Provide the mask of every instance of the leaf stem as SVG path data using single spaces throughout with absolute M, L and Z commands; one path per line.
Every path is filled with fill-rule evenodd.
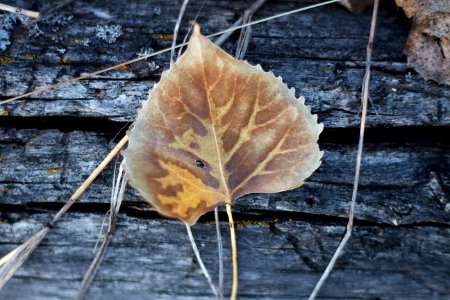
M 231 292 L 230 300 L 235 300 L 237 295 L 238 285 L 238 267 L 237 254 L 236 237 L 235 233 L 234 224 L 231 207 L 231 204 L 226 203 L 226 208 L 229 221 L 230 231 L 230 235 L 232 250 L 233 275 L 232 294 Z

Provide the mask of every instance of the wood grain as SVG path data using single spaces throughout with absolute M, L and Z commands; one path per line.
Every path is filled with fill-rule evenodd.
M 390 1 L 384 1 L 380 9 L 373 59 L 367 139 L 364 149 L 360 194 L 356 208 L 356 233 L 321 295 L 322 299 L 448 299 L 450 276 L 447 265 L 449 260 L 450 196 L 448 129 L 450 125 L 450 88 L 425 81 L 407 66 L 402 51 L 409 29 L 409 22 Z M 254 26 L 246 59 L 252 64 L 258 64 L 280 76 L 302 96 L 326 127 L 318 144 L 325 152 L 322 165 L 305 183 L 301 189 L 275 194 L 245 196 L 234 204 L 241 272 L 241 299 L 297 299 L 308 295 L 339 242 L 344 230 L 350 197 L 359 120 L 361 86 L 371 11 L 356 17 L 338 4 Z M 168 57 L 163 56 L 24 101 L 16 102 L 0 108 L 0 254 L 5 253 L 37 231 L 47 221 L 113 146 L 115 134 L 130 121 L 169 62 Z M 168 46 L 179 7 L 171 1 L 128 1 L 126 10 L 122 1 L 74 1 L 62 11 L 73 16 L 69 26 L 40 25 L 45 35 L 29 39 L 27 29 L 17 24 L 12 32 L 11 45 L 0 54 L 0 100 L 131 58 L 143 48 L 161 49 Z M 169 299 L 210 299 L 208 288 L 195 262 L 182 224 L 160 218 L 133 190 L 128 189 L 119 219 L 119 227 L 91 294 L 92 298 Z M 93 185 L 48 237 L 29 261 L 0 293 L 1 299 L 71 299 L 92 257 L 92 252 L 108 203 L 113 170 L 112 165 Z M 206 33 L 212 33 L 231 25 L 248 5 L 248 1 L 207 1 L 198 21 Z M 216 259 L 213 216 L 207 213 L 193 229 L 207 266 L 215 275 Z M 255 19 L 314 3 L 315 1 L 271 1 L 255 15 Z M 96 24 L 122 24 L 123 33 L 113 45 L 95 38 Z M 194 18 L 201 1 L 191 1 L 185 20 Z M 233 52 L 237 35 L 223 46 Z M 91 40 L 88 48 L 80 43 L 85 37 Z M 156 71 L 146 65 L 153 62 L 160 67 Z M 21 7 L 31 8 L 31 1 L 23 1 Z M 159 6 L 161 15 L 153 13 Z M 183 26 L 180 37 L 187 31 Z

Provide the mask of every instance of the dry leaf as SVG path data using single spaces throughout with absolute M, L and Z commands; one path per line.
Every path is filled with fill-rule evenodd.
M 427 80 L 433 80 L 441 84 L 446 84 L 450 85 L 450 1 L 446 0 L 396 0 L 397 6 L 402 7 L 407 17 L 413 18 L 413 24 L 406 43 L 404 51 L 408 58 L 408 66 L 412 67 L 423 77 Z
M 134 127 L 129 133 L 129 147 L 123 152 L 126 159 L 126 170 L 130 178 L 130 183 L 163 215 L 183 220 L 192 225 L 202 215 L 220 204 L 229 203 L 243 195 L 251 193 L 272 193 L 296 188 L 319 167 L 322 154 L 317 143 L 318 137 L 324 126 L 317 124 L 317 116 L 311 114 L 309 107 L 305 107 L 303 97 L 296 99 L 294 90 L 290 89 L 271 73 L 264 72 L 260 66 L 251 66 L 246 62 L 237 60 L 222 50 L 201 34 L 198 26 L 196 26 L 187 50 L 170 69 L 162 74 L 160 82 L 154 87 L 138 115 Z
M 355 14 L 360 14 L 364 12 L 366 8 L 373 6 L 374 0 L 343 0 L 338 2 L 340 4 L 347 8 L 350 11 Z

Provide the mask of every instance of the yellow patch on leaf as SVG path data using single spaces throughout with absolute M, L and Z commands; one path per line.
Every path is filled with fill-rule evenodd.
M 133 128 L 129 133 L 129 146 L 124 152 L 126 160 L 125 168 L 130 178 L 130 184 L 139 190 L 143 197 L 165 216 L 180 219 L 192 225 L 204 214 L 220 204 L 229 203 L 244 195 L 252 193 L 274 193 L 299 187 L 319 166 L 323 154 L 319 149 L 317 141 L 323 126 L 304 104 L 304 97 L 296 98 L 294 90 L 287 87 L 280 78 L 262 70 L 260 66 L 253 66 L 244 61 L 237 60 L 225 52 L 201 34 L 197 25 L 186 51 L 170 69 L 162 74 L 160 82 L 154 87 L 139 113 Z

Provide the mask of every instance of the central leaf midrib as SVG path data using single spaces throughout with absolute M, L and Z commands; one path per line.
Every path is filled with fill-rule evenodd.
M 205 67 L 203 57 L 203 50 L 201 46 L 200 47 L 200 58 L 202 66 L 202 70 L 204 87 L 207 97 L 209 115 L 211 120 L 211 126 L 214 138 L 218 160 L 219 169 L 222 182 L 225 189 L 227 200 L 231 202 L 230 192 L 227 184 L 225 179 L 223 163 L 222 164 L 222 159 L 218 142 L 217 135 L 215 128 L 215 123 L 211 109 L 211 96 L 208 88 L 205 71 Z

